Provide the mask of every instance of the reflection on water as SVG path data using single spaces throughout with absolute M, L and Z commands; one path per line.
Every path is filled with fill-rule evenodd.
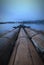
M 0 33 L 6 32 L 13 29 L 14 26 L 18 26 L 20 24 L 0 24 Z M 41 30 L 44 31 L 44 23 L 43 25 L 41 24 L 25 24 L 26 26 L 30 26 L 32 28 L 37 30 Z

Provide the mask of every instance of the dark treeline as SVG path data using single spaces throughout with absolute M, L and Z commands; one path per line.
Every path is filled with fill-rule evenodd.
M 44 24 L 44 20 L 39 20 L 35 21 L 27 21 L 15 22 L 12 21 L 8 22 L 0 22 L 0 24 L 14 24 L 18 23 L 23 24 L 21 23 L 26 24 Z

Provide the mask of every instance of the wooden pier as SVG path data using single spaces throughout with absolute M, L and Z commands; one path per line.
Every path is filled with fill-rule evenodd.
M 0 45 L 0 50 L 2 51 L 0 52 L 0 65 L 44 65 L 44 35 L 42 33 L 38 33 L 38 32 L 31 30 L 31 28 L 23 28 L 21 27 L 20 29 L 17 29 L 17 32 L 15 32 L 14 29 L 11 34 L 10 33 L 9 34 L 8 33 L 0 38 L 0 40 L 5 40 L 5 41 L 1 41 L 2 44 L 6 44 L 2 46 L 2 49 Z M 5 62 L 4 60 L 6 60 Z M 8 58 L 5 57 L 8 57 Z M 14 34 L 14 33 L 16 33 Z M 15 38 L 17 38 L 15 39 Z M 10 47 L 8 48 L 8 47 Z M 10 51 L 12 51 L 10 52 Z M 17 35 L 16 35 L 17 34 Z M 11 47 L 10 46 L 11 46 Z M 11 49 L 12 48 L 12 49 Z M 6 56 L 5 55 L 6 55 Z M 6 58 L 6 59 L 5 59 Z M 7 59 L 7 60 L 6 59 Z

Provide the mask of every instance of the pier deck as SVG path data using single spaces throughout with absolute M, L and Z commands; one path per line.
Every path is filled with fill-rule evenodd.
M 9 34 L 6 34 L 6 35 L 4 34 L 5 35 L 0 38 L 0 40 L 3 40 L 4 39 L 6 40 L 1 42 L 2 43 L 6 44 L 6 41 L 8 41 L 7 43 L 9 45 L 10 42 L 10 45 L 14 45 L 13 47 L 13 50 L 12 50 L 11 56 L 9 57 L 10 58 L 7 65 L 44 65 L 44 63 L 38 52 L 37 52 L 40 49 L 41 53 L 44 53 L 44 36 L 41 33 L 37 33 L 38 32 L 32 31 L 30 28 L 25 28 L 25 30 L 22 28 L 20 29 L 20 31 L 17 37 L 18 37 L 17 40 L 15 41 L 15 43 L 13 44 L 12 40 L 11 39 L 14 38 L 13 42 L 15 40 L 15 36 L 18 32 L 17 32 L 13 35 L 13 33 L 14 31 L 12 31 L 12 34 L 9 33 Z M 5 53 L 5 51 L 2 50 L 2 48 L 0 50 L 2 50 L 3 52 L 2 55 L 0 57 L 2 56 L 2 60 L 0 59 L 0 62 L 2 63 L 3 61 L 2 60 L 4 60 L 4 58 L 3 58 L 4 56 L 3 53 Z M 31 39 L 28 38 L 28 35 Z M 6 65 L 4 62 L 3 65 Z M 5 38 L 7 38 L 7 40 Z M 8 49 L 8 47 L 6 49 Z M 35 48 L 37 48 L 37 50 Z M 0 54 L 2 53 L 0 52 Z M 0 65 L 2 65 L 1 63 Z M 7 45 L 4 45 L 7 46 Z M 44 57 L 44 54 L 43 54 Z M 25 31 L 27 31 L 25 32 Z M 26 32 L 28 32 L 26 33 Z M 10 48 L 11 48 L 12 46 Z M 9 41 L 10 40 L 10 41 Z M 15 45 L 14 44 L 15 44 Z M 34 44 L 34 45 L 33 44 Z M 34 46 L 35 45 L 35 46 Z M 8 51 L 8 50 L 7 50 Z M 8 53 L 8 52 L 7 52 Z M 10 53 L 9 54 L 10 54 Z M 3 55 L 3 56 L 2 55 Z M 6 57 L 6 56 L 5 56 Z
M 21 28 L 18 38 L 17 43 L 16 41 L 16 45 L 18 45 L 16 49 L 14 47 L 14 49 L 12 55 L 10 59 L 10 61 L 8 65 L 44 65 L 44 62 L 43 64 L 42 60 L 36 51 L 32 43 L 28 38 L 26 34 L 22 28 Z M 16 54 L 14 51 L 16 50 Z M 13 59 L 13 60 L 12 61 L 12 59 Z

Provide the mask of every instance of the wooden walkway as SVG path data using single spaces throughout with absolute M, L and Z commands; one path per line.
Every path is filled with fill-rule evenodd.
M 15 30 L 13 29 L 12 31 L 9 31 L 9 33 L 8 32 L 5 34 L 2 35 L 0 38 L 0 41 L 2 41 L 0 43 L 2 43 L 0 44 L 0 65 L 44 65 L 44 60 L 43 60 L 44 59 L 44 35 L 42 33 L 39 33 L 35 31 L 30 28 L 21 28 L 20 30 L 19 28 L 15 29 Z M 2 45 L 1 45 L 2 44 Z
M 39 32 L 39 33 L 34 31 L 30 29 L 26 29 L 28 28 L 24 29 L 26 30 L 27 34 L 31 39 L 30 39 L 33 43 L 36 48 L 36 49 L 39 53 L 43 53 L 42 57 L 43 56 L 44 58 L 44 35 L 43 34 Z
M 8 65 L 44 65 L 44 64 L 38 53 L 36 51 L 32 43 L 28 38 L 28 37 L 22 28 L 21 29 L 16 43 L 16 46 L 15 46 L 12 54 Z M 30 34 L 31 34 L 31 33 L 30 32 Z M 32 36 L 31 35 L 31 37 L 32 37 Z

